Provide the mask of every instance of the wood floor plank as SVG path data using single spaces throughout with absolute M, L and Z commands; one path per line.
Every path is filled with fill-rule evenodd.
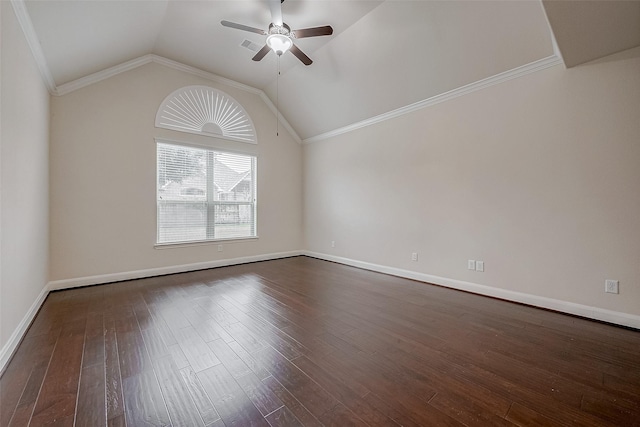
M 236 381 L 257 409 L 265 416 L 284 406 L 283 402 L 264 384 L 251 372 L 243 376 L 237 377 Z
M 123 380 L 132 376 L 137 375 L 145 371 L 151 370 L 151 361 L 146 348 L 140 331 L 122 332 L 116 331 L 118 353 L 119 359 L 121 376 Z
M 26 384 L 14 413 L 10 420 L 9 426 L 18 427 L 28 425 L 32 415 L 34 406 L 40 390 L 40 388 L 48 367 L 48 361 L 45 363 L 41 363 L 34 368 Z M 3 422 L 1 425 L 8 425 Z
M 148 353 L 150 358 L 153 360 L 159 359 L 171 354 L 169 349 L 163 340 L 161 335 L 157 328 L 151 326 L 141 331 L 142 336 Z
M 124 402 L 122 388 L 122 377 L 121 377 L 116 334 L 115 320 L 109 316 L 105 321 L 105 391 L 107 418 L 108 425 L 124 425 Z
M 321 368 L 309 359 L 303 356 L 291 362 L 341 402 L 345 408 L 334 413 L 334 416 L 343 417 L 347 408 L 349 410 L 361 420 L 371 425 L 397 425 L 395 422 L 380 411 L 343 383 L 339 375 L 336 375 Z
M 160 310 L 161 315 L 170 329 L 174 332 L 180 329 L 185 328 L 191 326 L 191 324 L 184 315 L 182 311 L 177 307 L 170 306 L 166 306 Z
M 303 425 L 287 407 L 284 406 L 268 415 L 266 418 L 267 421 L 271 427 L 303 427 Z
M 249 399 L 231 375 L 222 364 L 214 366 L 197 373 L 197 375 L 204 389 L 220 415 L 225 425 L 262 426 L 267 426 L 268 424 L 259 411 Z
M 83 368 L 97 364 L 104 365 L 105 350 L 104 335 L 104 318 L 103 313 L 100 312 L 96 313 L 88 313 L 85 336 L 84 352 L 82 364 Z
M 220 325 L 213 318 L 209 318 L 193 327 L 203 340 L 208 343 L 217 339 L 223 339 L 227 342 L 230 342 L 234 340 Z
M 589 414 L 594 415 L 607 420 L 612 423 L 617 425 L 634 426 L 640 426 L 640 409 L 638 400 L 631 401 L 624 399 L 613 398 L 608 394 L 603 393 L 598 395 L 592 394 L 586 394 L 583 398 L 581 409 Z
M 506 420 L 498 413 L 477 402 L 471 395 L 452 393 L 448 391 L 436 394 L 429 402 L 429 405 L 437 409 L 444 414 L 466 425 L 487 425 L 509 427 L 513 427 L 514 424 Z
M 173 426 L 183 426 L 188 427 L 205 426 L 204 422 L 189 392 L 188 388 L 170 355 L 154 360 L 153 365 L 171 421 Z
M 91 426 L 100 427 L 106 425 L 107 417 L 105 402 L 105 373 L 104 364 L 92 364 L 82 369 L 81 373 L 76 414 L 76 419 L 75 424 L 79 426 Z
M 221 363 L 219 359 L 215 355 L 208 346 L 197 333 L 193 327 L 189 325 L 187 327 L 174 331 L 174 333 L 181 349 L 192 368 L 197 372 L 201 371 Z
M 208 426 L 213 424 L 221 419 L 212 402 L 206 393 L 195 372 L 189 367 L 180 370 L 180 373 L 187 388 L 188 388 L 189 394 L 193 400 L 206 426 Z
M 514 403 L 508 413 L 506 419 L 519 426 L 557 426 L 564 425 L 560 423 L 542 415 L 531 409 L 517 403 Z
M 275 350 L 270 348 L 266 348 L 255 355 L 268 367 L 272 375 L 312 413 L 317 419 L 334 407 L 339 404 L 339 402 L 297 367 Z
M 328 425 L 481 426 L 640 426 L 640 331 L 632 330 L 301 256 L 283 259 L 122 282 L 50 293 L 0 379 L 0 427 L 35 425 L 101 426 L 176 425 L 222 427 L 231 425 L 314 426 Z
M 179 344 L 175 344 L 168 347 L 169 352 L 172 357 L 174 362 L 178 368 L 178 369 L 182 369 L 190 366 L 188 361 L 186 357 Z
M 251 355 L 235 341 L 227 343 L 229 346 L 238 356 L 260 380 L 263 380 L 271 375 L 266 366 Z
M 324 425 L 331 426 L 360 426 L 365 427 L 369 425 L 363 421 L 342 404 L 338 404 L 321 416 L 320 420 Z
M 152 312 L 152 316 L 154 320 L 153 323 L 158 330 L 166 346 L 170 346 L 178 343 L 172 331 L 169 327 L 164 319 L 158 312 Z
M 224 326 L 223 327 L 227 333 L 247 351 L 253 353 L 264 348 L 265 344 L 256 336 L 257 334 L 252 333 L 246 326 L 239 322 L 235 322 Z
M 57 342 L 35 406 L 31 421 L 32 425 L 45 425 L 52 419 L 66 419 L 70 416 L 72 425 L 75 412 L 83 349 L 86 321 L 82 320 L 64 324 Z
M 4 427 L 8 425 L 16 410 L 20 409 L 23 418 L 24 412 L 28 412 L 27 423 L 30 416 L 51 358 L 58 336 L 48 335 L 34 335 L 24 339 L 14 355 L 12 360 L 0 379 L 0 425 Z
M 125 427 L 127 426 L 124 414 L 108 419 L 107 422 L 107 426 L 110 427 Z
M 151 369 L 123 379 L 123 390 L 125 405 L 126 421 L 128 426 L 167 426 L 171 425 L 167 409 L 163 400 L 162 394 L 154 373 Z
M 312 413 L 300 403 L 301 402 L 271 375 L 263 380 L 263 383 L 283 402 L 285 406 L 304 426 L 312 427 L 323 426 Z
M 244 362 L 222 338 L 208 343 L 209 346 L 215 355 L 225 366 L 234 378 L 238 378 L 252 373 L 252 370 Z

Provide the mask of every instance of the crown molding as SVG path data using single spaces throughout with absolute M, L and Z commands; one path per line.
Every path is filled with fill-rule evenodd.
M 561 54 L 551 30 L 554 54 L 550 56 L 493 76 L 379 115 L 324 133 L 304 139 L 300 137 L 290 124 L 283 116 L 264 91 L 214 74 L 200 69 L 177 62 L 154 54 L 148 54 L 64 84 L 57 87 L 49 68 L 25 4 L 25 0 L 10 0 L 16 15 L 48 91 L 53 95 L 60 96 L 152 62 L 177 70 L 213 81 L 251 93 L 259 96 L 295 141 L 306 144 L 314 143 L 397 117 L 443 102 L 516 78 L 547 68 L 564 63 Z
M 564 60 L 555 36 L 555 33 L 551 24 L 545 7 L 542 0 L 539 5 L 542 9 L 550 36 L 553 50 L 555 56 L 561 60 L 562 64 L 566 67 Z
M 259 95 L 262 91 L 260 89 L 211 73 L 195 67 L 189 66 L 184 64 L 158 55 L 152 54 L 151 57 L 153 62 L 163 65 L 169 68 L 207 79 L 222 84 L 242 90 L 246 92 Z
M 562 59 L 555 54 L 533 62 L 457 88 L 452 90 L 426 99 L 343 127 L 305 139 L 301 142 L 308 144 L 324 140 L 397 117 L 431 106 L 513 79 L 551 67 L 558 65 L 563 63 Z
M 26 7 L 24 0 L 11 0 L 11 4 L 15 13 L 17 19 L 32 53 L 44 83 L 50 93 L 55 95 L 56 89 L 55 82 L 49 68 L 42 49 Z
M 289 123 L 278 110 L 273 103 L 262 90 L 217 75 L 194 67 L 153 54 L 148 54 L 138 58 L 128 61 L 59 86 L 53 92 L 54 95 L 61 96 L 82 88 L 96 83 L 122 73 L 152 62 L 189 74 L 209 80 L 253 94 L 258 95 L 267 106 L 278 118 L 282 125 L 298 143 L 302 142 L 301 138 Z
M 152 62 L 177 70 L 251 93 L 259 96 L 261 99 L 274 114 L 282 125 L 296 142 L 301 143 L 302 139 L 279 111 L 263 90 L 258 89 L 214 74 L 209 72 L 177 62 L 154 54 L 148 54 L 58 86 L 53 78 L 31 20 L 24 0 L 10 0 L 20 26 L 31 51 L 45 85 L 51 95 L 60 96 L 65 95 L 74 91 Z
M 54 95 L 59 96 L 65 95 L 74 91 L 101 81 L 122 73 L 152 62 L 152 55 L 148 54 L 103 70 L 61 85 L 56 87 Z

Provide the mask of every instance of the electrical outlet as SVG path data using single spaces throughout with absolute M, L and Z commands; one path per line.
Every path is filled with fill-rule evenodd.
M 335 241 L 331 241 L 331 246 L 332 248 L 335 247 Z
M 484 272 L 484 261 L 476 261 L 475 266 L 475 270 L 479 272 Z
M 218 252 L 222 252 L 223 250 L 223 245 L 218 245 L 217 250 Z
M 415 252 L 413 252 L 411 256 L 411 260 L 414 261 L 418 261 L 418 254 Z
M 476 268 L 476 264 L 475 260 L 468 260 L 468 269 L 471 270 L 475 270 Z
M 618 294 L 619 292 L 619 281 L 615 280 L 605 280 L 605 292 L 608 293 Z

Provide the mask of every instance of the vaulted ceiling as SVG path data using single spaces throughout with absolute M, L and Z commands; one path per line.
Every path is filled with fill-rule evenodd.
M 300 39 L 295 42 L 315 62 L 307 68 L 288 52 L 280 58 L 281 75 L 276 85 L 278 63 L 276 55 L 271 53 L 260 62 L 251 61 L 255 51 L 240 45 L 247 40 L 259 48 L 264 45 L 265 36 L 221 26 L 220 21 L 227 20 L 266 29 L 271 19 L 267 0 L 194 1 L 188 0 L 119 1 L 115 0 L 26 0 L 24 4 L 51 75 L 58 86 L 148 54 L 155 54 L 265 91 L 302 139 L 310 139 L 449 92 L 555 55 L 553 31 L 567 66 L 573 66 L 625 49 L 640 45 L 640 1 L 538 1 L 320 0 L 287 0 L 281 5 L 284 19 L 293 29 L 329 25 L 335 29 L 332 36 Z

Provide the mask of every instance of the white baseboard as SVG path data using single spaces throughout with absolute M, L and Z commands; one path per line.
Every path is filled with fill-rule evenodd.
M 391 275 L 434 284 L 450 288 L 524 304 L 588 318 L 633 328 L 640 329 L 640 316 L 589 306 L 503 289 L 478 284 L 459 280 L 441 277 L 362 261 L 309 251 L 303 251 L 303 255 Z
M 625 326 L 640 329 L 640 316 L 543 297 L 452 279 L 381 265 L 309 251 L 292 251 L 181 265 L 70 279 L 53 281 L 44 287 L 7 342 L 0 350 L 0 374 L 3 372 L 34 318 L 50 291 L 149 277 L 227 266 L 284 258 L 302 255 L 396 276 L 434 284 L 450 288 L 507 300 Z
M 278 259 L 302 255 L 302 251 L 283 252 L 227 259 L 180 265 L 125 272 L 53 281 L 48 283 L 43 289 L 7 342 L 0 350 L 0 374 L 3 373 L 38 311 L 51 291 L 67 289 L 84 286 L 94 285 L 127 280 L 200 270 L 211 268 L 243 264 L 254 262 Z
M 0 374 L 2 374 L 11 358 L 17 349 L 19 345 L 47 296 L 49 292 L 48 286 L 44 286 L 42 290 L 36 299 L 3 347 L 0 350 Z
M 259 255 L 210 261 L 188 264 L 147 269 L 116 273 L 60 280 L 49 282 L 49 290 L 59 290 L 85 286 L 101 284 L 171 274 L 242 264 L 290 257 L 302 255 L 302 251 L 292 251 Z

